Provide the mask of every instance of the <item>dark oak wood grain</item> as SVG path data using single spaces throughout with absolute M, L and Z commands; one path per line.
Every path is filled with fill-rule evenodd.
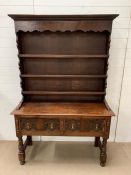
M 14 18 L 18 52 L 21 86 L 22 101 L 15 109 L 12 113 L 14 115 L 16 128 L 16 134 L 18 138 L 19 148 L 19 160 L 22 165 L 25 163 L 25 150 L 28 145 L 32 145 L 32 136 L 86 136 L 95 137 L 95 146 L 100 148 L 100 165 L 105 166 L 107 156 L 106 149 L 107 139 L 109 138 L 111 118 L 114 114 L 105 100 L 107 83 L 107 76 L 110 40 L 113 19 L 117 17 L 117 14 L 91 15 L 17 15 L 13 14 L 9 17 Z M 24 144 L 22 138 L 23 135 L 28 136 Z

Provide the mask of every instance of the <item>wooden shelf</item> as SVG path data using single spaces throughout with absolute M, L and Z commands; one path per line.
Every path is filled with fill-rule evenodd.
M 19 54 L 19 57 L 22 58 L 106 58 L 109 56 L 105 54 L 103 55 L 100 54 L 99 56 L 99 54 L 95 55 L 89 55 L 81 54 L 83 55 L 77 54 L 78 55 L 71 54 L 73 55 L 68 54 L 64 55 L 66 54 Z
M 105 78 L 108 76 L 104 75 L 40 75 L 26 74 L 22 74 L 21 77 L 24 78 Z
M 68 91 L 70 92 L 64 91 L 22 91 L 22 94 L 33 95 L 103 95 L 106 93 L 104 91 L 100 92 L 96 91 Z

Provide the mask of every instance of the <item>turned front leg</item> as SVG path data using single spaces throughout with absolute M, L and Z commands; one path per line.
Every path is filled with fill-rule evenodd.
M 103 168 L 105 166 L 107 157 L 106 149 L 107 143 L 107 138 L 104 137 L 101 144 L 100 151 L 100 164 Z
M 18 155 L 21 166 L 22 165 L 26 164 L 25 163 L 25 150 L 23 142 L 22 136 L 19 136 L 18 139 L 18 147 L 19 151 Z
M 95 145 L 95 147 L 99 147 L 100 137 L 95 137 L 94 147 Z

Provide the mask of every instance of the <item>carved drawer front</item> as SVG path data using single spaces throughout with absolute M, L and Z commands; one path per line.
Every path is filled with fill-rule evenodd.
M 81 128 L 82 131 L 90 132 L 94 131 L 92 132 L 104 132 L 106 129 L 106 123 L 105 119 L 85 119 L 82 121 Z
M 96 133 L 96 135 L 101 135 L 105 133 L 106 133 L 106 131 L 108 132 L 107 124 L 105 119 L 94 119 L 96 118 L 92 119 L 88 118 L 89 119 L 65 119 L 65 128 L 64 135 L 70 135 L 79 136 L 86 135 L 84 136 L 92 135 Z
M 19 130 L 24 134 L 29 134 L 31 133 L 35 135 L 39 134 L 42 135 L 65 135 L 84 136 L 90 136 L 94 134 L 99 135 L 106 134 L 108 135 L 110 127 L 110 120 L 103 119 L 89 118 L 82 119 L 80 118 L 76 119 L 76 118 L 69 119 L 49 118 L 23 118 L 21 119 L 20 120 L 20 126 Z
M 32 118 L 28 119 L 21 119 L 20 126 L 21 124 L 21 130 L 28 131 L 56 131 L 60 130 L 60 120 L 58 119 L 45 119 L 47 118 L 43 119 L 39 119 Z

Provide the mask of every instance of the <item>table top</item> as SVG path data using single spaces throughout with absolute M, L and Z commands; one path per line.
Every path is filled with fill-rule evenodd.
M 82 117 L 95 116 L 97 117 L 102 116 L 106 117 L 104 116 L 110 117 L 108 116 L 112 116 L 115 114 L 103 103 L 74 103 L 52 102 L 23 102 L 20 107 L 15 109 L 12 113 L 14 115 L 28 115 L 28 117 L 31 116 L 68 116 L 84 116 Z

